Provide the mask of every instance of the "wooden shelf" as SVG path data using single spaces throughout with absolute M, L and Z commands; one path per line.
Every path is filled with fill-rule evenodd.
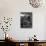
M 12 46 L 22 46 L 19 44 L 23 44 L 23 46 L 41 46 L 39 45 L 44 46 L 46 46 L 46 40 L 35 41 L 23 40 L 12 40 L 14 41 L 7 39 L 5 40 L 0 40 L 0 46 L 6 45 L 7 46 L 7 45 Z

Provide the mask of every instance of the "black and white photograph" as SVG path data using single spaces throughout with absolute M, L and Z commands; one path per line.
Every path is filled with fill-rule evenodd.
M 24 15 L 25 16 L 21 16 L 20 22 L 21 26 L 21 28 L 32 28 L 32 12 L 22 12 L 20 13 Z
M 0 46 L 46 46 L 46 0 L 0 0 Z

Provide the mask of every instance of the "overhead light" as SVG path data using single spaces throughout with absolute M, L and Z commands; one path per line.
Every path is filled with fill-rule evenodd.
M 43 3 L 43 0 L 29 0 L 30 5 L 35 8 L 36 8 L 40 7 Z

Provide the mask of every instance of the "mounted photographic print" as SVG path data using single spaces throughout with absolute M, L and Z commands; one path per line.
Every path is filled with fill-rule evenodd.
M 25 15 L 23 16 L 21 16 L 20 19 L 20 24 L 21 28 L 32 28 L 32 12 L 21 12 L 22 15 Z

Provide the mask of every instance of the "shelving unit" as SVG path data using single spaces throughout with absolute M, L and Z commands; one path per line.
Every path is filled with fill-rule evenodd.
M 24 41 L 26 40 L 22 41 L 13 41 L 15 42 L 12 41 L 0 40 L 0 46 L 46 46 L 46 40 L 38 41 Z

